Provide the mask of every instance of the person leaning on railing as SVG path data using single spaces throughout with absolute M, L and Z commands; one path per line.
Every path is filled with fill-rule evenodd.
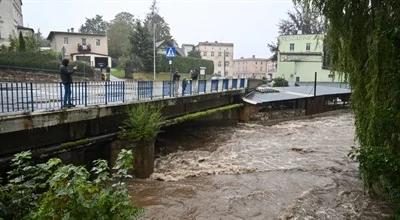
M 74 107 L 76 106 L 72 104 L 71 99 L 71 90 L 72 78 L 72 74 L 77 70 L 77 66 L 73 67 L 73 69 L 72 70 L 68 68 L 69 62 L 69 60 L 67 59 L 63 59 L 62 61 L 62 65 L 60 66 L 60 70 L 61 80 L 64 87 L 64 91 L 63 106 L 61 107 L 67 107 L 65 108 Z

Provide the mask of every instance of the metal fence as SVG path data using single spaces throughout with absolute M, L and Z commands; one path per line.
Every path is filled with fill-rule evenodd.
M 247 83 L 247 79 L 225 79 L 223 80 L 197 80 L 193 81 L 189 80 L 184 83 L 181 81 L 176 82 L 166 81 L 128 81 L 94 82 L 75 82 L 71 84 L 71 97 L 72 103 L 78 107 L 113 104 L 148 100 L 169 98 L 202 94 L 220 92 L 245 88 Z M 57 110 L 63 108 L 64 86 L 60 83 L 26 83 L 0 82 L 0 113 L 10 113 Z

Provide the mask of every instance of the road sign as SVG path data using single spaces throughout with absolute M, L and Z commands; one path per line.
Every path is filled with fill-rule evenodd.
M 177 57 L 176 56 L 176 48 L 174 47 L 167 47 L 166 50 L 166 57 L 170 59 L 173 58 Z

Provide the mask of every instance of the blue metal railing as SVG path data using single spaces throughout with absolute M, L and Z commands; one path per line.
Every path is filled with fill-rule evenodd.
M 163 81 L 163 86 L 162 95 L 163 99 L 165 97 L 172 97 L 173 95 L 173 91 L 172 93 L 174 86 L 174 84 L 170 81 Z
M 223 85 L 222 86 L 223 90 L 228 90 L 229 82 L 229 80 L 228 79 L 224 79 L 223 81 Z
M 240 79 L 240 88 L 244 88 L 245 86 L 245 79 Z
M 236 79 L 232 79 L 232 84 L 231 88 L 233 89 L 237 89 L 238 80 Z
M 192 95 L 192 81 L 190 80 L 186 81 L 187 82 L 183 81 L 182 82 L 182 96 L 191 95 Z
M 232 89 L 236 89 L 240 80 L 240 88 L 244 88 L 247 81 L 244 79 L 234 79 L 230 80 L 224 79 L 220 89 L 219 80 L 206 81 L 206 80 L 187 81 L 186 88 L 183 89 L 182 81 L 177 82 L 165 81 L 161 82 L 145 81 L 129 81 L 85 82 L 75 82 L 71 84 L 71 100 L 73 104 L 79 107 L 98 105 L 106 105 L 112 103 L 120 103 L 154 99 L 168 98 L 213 92 L 218 92 Z M 28 83 L 0 82 L 0 113 L 27 112 L 61 109 L 63 107 L 64 87 L 62 83 Z
M 205 80 L 199 80 L 198 83 L 198 91 L 197 91 L 199 94 L 204 93 L 206 93 L 207 85 L 207 81 Z
M 211 83 L 211 92 L 215 92 L 219 90 L 218 89 L 219 80 L 212 80 Z

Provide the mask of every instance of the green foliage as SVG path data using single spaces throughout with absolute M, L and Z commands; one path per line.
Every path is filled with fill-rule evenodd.
M 363 0 L 359 1 L 351 0 L 346 1 L 330 0 L 301 0 L 313 3 L 314 7 L 320 9 L 326 17 L 329 25 L 326 41 L 329 48 L 333 70 L 348 73 L 352 90 L 352 105 L 355 116 L 356 129 L 361 148 L 358 156 L 362 178 L 370 190 L 386 197 L 393 201 L 398 205 L 400 204 L 400 131 L 400 52 L 400 21 L 398 16 L 400 12 L 400 5 L 397 0 L 377 1 Z
M 285 78 L 280 77 L 273 79 L 274 82 L 273 87 L 288 87 L 288 82 Z
M 0 218 L 9 219 L 132 219 L 138 216 L 142 210 L 134 207 L 131 203 L 128 191 L 124 183 L 127 178 L 131 178 L 127 171 L 133 167 L 133 156 L 131 151 L 122 150 L 118 156 L 116 164 L 113 168 L 113 174 L 110 174 L 109 168 L 107 162 L 103 160 L 98 160 L 94 161 L 91 173 L 81 166 L 65 165 L 58 159 L 51 159 L 44 164 L 31 165 L 32 154 L 29 152 L 23 152 L 15 155 L 11 165 L 12 169 L 8 174 L 8 184 L 0 186 Z
M 135 19 L 133 15 L 129 13 L 125 12 L 121 12 L 115 16 L 114 20 L 112 20 L 107 31 L 109 55 L 114 58 L 119 58 L 125 56 L 129 54 L 131 50 L 131 43 L 128 36 L 129 36 L 133 33 L 135 26 Z
M 86 18 L 85 24 L 84 24 L 80 27 L 80 31 L 81 33 L 98 34 L 105 34 L 108 27 L 108 23 L 105 21 L 104 21 L 102 16 L 98 15 L 97 15 L 93 18 Z
M 140 64 L 139 71 L 151 72 L 153 69 L 153 44 L 150 33 L 146 27 L 142 25 L 143 24 L 139 21 L 138 20 L 135 26 L 135 29 L 131 37 L 132 50 L 131 52 L 132 54 L 131 59 L 138 67 Z
M 320 34 L 324 33 L 325 29 L 325 22 L 319 10 L 314 8 L 309 2 L 310 1 L 304 0 L 306 1 L 294 1 L 294 11 L 287 11 L 288 18 L 280 21 L 279 28 L 279 34 L 284 35 L 289 35 L 298 34 L 298 31 L 300 31 L 304 34 Z
M 19 45 L 17 49 L 19 52 L 24 52 L 26 50 L 26 46 L 24 36 L 23 38 L 22 32 L 19 32 L 19 36 L 18 40 L 19 44 L 17 45 Z
M 40 52 L 38 51 L 34 51 L 18 52 L 6 50 L 0 50 L 0 65 L 5 66 L 20 68 L 49 70 L 52 71 L 58 71 L 60 66 L 59 54 L 51 51 Z M 78 71 L 81 72 L 85 71 L 85 73 L 90 74 L 94 74 L 94 69 L 87 63 L 80 61 L 75 62 L 71 62 L 70 65 L 73 66 L 78 66 Z
M 199 50 L 193 50 L 188 53 L 188 57 L 196 58 L 201 59 L 201 57 L 202 59 L 201 54 Z
M 155 34 L 156 42 L 162 41 L 163 40 L 168 41 L 172 40 L 172 37 L 170 33 L 170 28 L 168 24 L 160 14 L 157 5 L 157 1 L 153 0 L 152 4 L 150 8 L 150 12 L 146 15 L 146 17 L 144 21 L 144 25 L 147 29 L 151 36 L 152 37 L 153 37 L 154 27 L 155 25 Z
M 202 67 L 206 67 L 206 74 L 213 74 L 214 72 L 214 66 L 213 61 L 195 58 L 189 57 L 176 57 L 173 61 L 173 68 L 181 73 L 189 73 L 191 69 L 199 68 Z M 170 72 L 170 66 L 167 59 L 163 56 L 159 56 L 157 59 L 157 71 L 162 72 Z
M 122 126 L 119 134 L 119 138 L 126 140 L 139 141 L 153 141 L 156 137 L 160 131 L 162 121 L 164 120 L 161 113 L 161 109 L 159 107 L 149 104 L 140 104 L 128 110 L 128 118 L 124 121 L 124 125 Z

